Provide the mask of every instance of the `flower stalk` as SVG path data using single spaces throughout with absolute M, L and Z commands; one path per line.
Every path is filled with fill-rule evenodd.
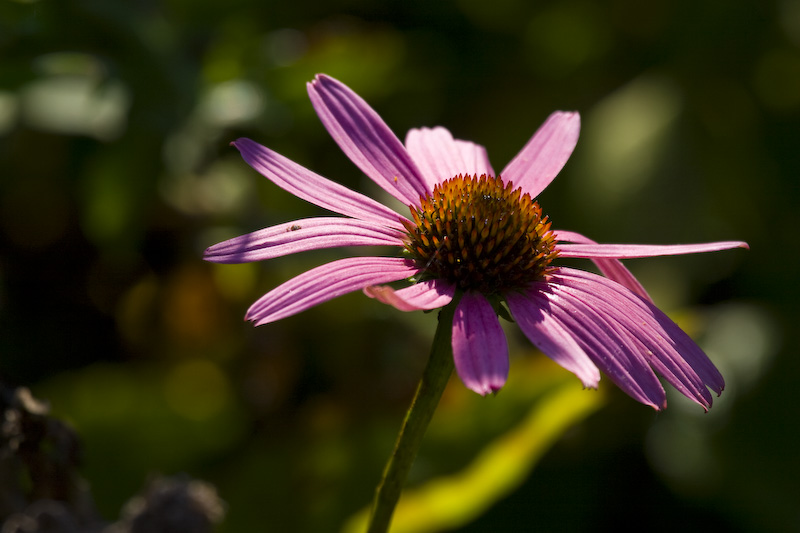
M 376 490 L 367 532 L 372 533 L 383 533 L 388 532 L 394 510 L 398 502 L 410 469 L 416 457 L 425 433 L 454 368 L 451 339 L 454 313 L 461 295 L 457 292 L 451 303 L 441 309 L 430 355 L 414 397 L 404 420 L 393 451 L 387 463 L 381 480 Z

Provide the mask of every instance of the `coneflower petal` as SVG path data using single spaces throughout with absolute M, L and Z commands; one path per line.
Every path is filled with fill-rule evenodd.
M 649 365 L 661 375 L 682 394 L 695 401 L 707 410 L 712 405 L 712 398 L 705 384 L 698 374 L 673 346 L 672 340 L 664 335 L 659 324 L 651 317 L 631 310 L 630 304 L 620 307 L 616 298 L 608 293 L 614 287 L 596 286 L 588 284 L 580 289 L 566 279 L 559 283 L 550 285 L 555 293 L 570 293 L 578 300 L 592 307 L 596 312 L 596 316 L 619 342 L 642 355 Z
M 522 187 L 523 191 L 529 193 L 534 199 L 543 191 L 562 169 L 571 155 L 577 143 L 580 130 L 580 117 L 578 113 L 557 111 L 551 114 L 545 122 L 536 132 L 514 159 L 505 167 L 501 174 L 504 180 L 513 182 L 516 187 Z
M 596 291 L 596 285 L 601 285 L 611 290 L 604 293 L 610 304 L 630 312 L 637 319 L 651 318 L 657 332 L 672 343 L 682 359 L 696 372 L 706 386 L 718 394 L 722 392 L 725 385 L 723 377 L 708 357 L 692 339 L 664 313 L 653 304 L 625 291 L 621 291 L 615 286 L 614 282 L 591 273 L 575 269 L 560 269 L 560 275 L 570 279 L 574 286 L 585 288 L 589 292 Z
M 614 258 L 618 259 L 690 254 L 725 250 L 736 248 L 742 248 L 749 249 L 749 245 L 742 241 L 722 241 L 716 242 L 689 244 L 663 245 L 621 244 L 575 244 L 565 243 L 558 246 L 560 257 L 585 258 Z
M 362 289 L 367 286 L 393 282 L 413 276 L 418 270 L 410 261 L 400 258 L 372 257 L 356 257 L 342 259 L 325 264 L 305 272 L 286 282 L 264 295 L 250 307 L 245 318 L 259 325 L 280 320 L 347 293 Z
M 442 127 L 413 129 L 408 132 L 405 141 L 406 148 L 428 181 L 429 191 L 433 190 L 434 185 L 460 174 L 479 175 L 494 175 L 493 171 L 484 147 L 473 143 L 454 139 L 449 131 Z
M 638 401 L 659 410 L 666 406 L 666 395 L 658 379 L 647 361 L 635 346 L 631 345 L 626 338 L 620 336 L 602 320 L 601 315 L 594 306 L 568 292 L 559 291 L 556 286 L 562 281 L 555 274 L 546 282 L 535 283 L 526 295 L 540 305 L 545 301 L 549 304 L 552 315 L 566 329 L 573 333 L 577 342 L 597 366 L 619 387 L 629 395 Z M 556 274 L 564 269 L 555 269 Z
M 598 368 L 586 354 L 568 330 L 564 329 L 561 324 L 552 317 L 549 303 L 540 299 L 538 303 L 522 294 L 514 292 L 506 295 L 506 301 L 514 319 L 528 339 L 547 356 L 552 359 L 558 364 L 578 377 L 586 388 L 596 388 L 600 379 L 600 374 Z
M 364 288 L 364 293 L 368 296 L 386 304 L 391 305 L 401 311 L 428 310 L 436 309 L 445 306 L 452 300 L 455 293 L 455 286 L 441 279 L 434 279 L 416 283 L 410 286 L 397 290 L 385 285 L 381 286 L 375 285 Z
M 480 293 L 466 292 L 462 296 L 456 308 L 453 321 L 452 340 L 454 363 L 458 374 L 465 386 L 481 395 L 485 395 L 499 390 L 505 383 L 508 375 L 509 365 L 507 341 L 496 314 L 490 303 Z
M 361 220 L 336 217 L 321 217 L 298 220 L 281 224 L 230 239 L 216 244 L 208 248 L 203 256 L 205 260 L 218 263 L 241 263 L 265 260 L 310 250 L 350 246 L 402 245 L 402 232 Z
M 321 176 L 277 153 L 247 138 L 241 138 L 232 143 L 240 152 L 244 160 L 253 168 L 278 186 L 296 196 L 330 211 L 351 217 L 399 229 L 403 228 L 401 221 L 406 218 L 373 199 L 344 187 Z
M 596 258 L 592 258 L 593 261 L 604 275 L 626 287 L 636 294 L 650 301 L 653 301 L 646 290 L 630 271 L 618 259 Z M 566 242 L 585 244 L 598 244 L 597 242 L 590 239 L 579 233 L 562 230 L 555 230 L 556 236 L 558 243 L 557 247 L 560 251 L 562 245 Z
M 386 191 L 406 205 L 416 204 L 421 196 L 428 192 L 426 180 L 400 141 L 375 111 L 358 95 L 342 83 L 328 76 L 320 74 L 307 85 L 309 97 L 322 123 L 343 151 L 365 174 Z

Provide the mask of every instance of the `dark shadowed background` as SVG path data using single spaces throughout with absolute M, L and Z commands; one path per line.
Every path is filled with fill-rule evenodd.
M 573 158 L 539 200 L 558 228 L 576 230 L 602 242 L 669 243 L 743 239 L 752 250 L 627 262 L 659 304 L 697 339 L 724 373 L 729 386 L 709 414 L 671 394 L 669 410 L 658 414 L 623 395 L 605 378 L 594 395 L 604 404 L 562 435 L 527 477 L 457 531 L 576 530 L 610 531 L 640 519 L 652 530 L 797 531 L 800 527 L 800 456 L 798 449 L 797 229 L 800 225 L 800 1 L 493 0 L 399 1 L 193 1 L 3 0 L 0 4 L 0 381 L 29 387 L 78 432 L 83 444 L 82 469 L 103 517 L 115 520 L 124 501 L 144 485 L 149 475 L 184 473 L 214 483 L 228 510 L 219 531 L 334 531 L 368 503 L 426 358 L 435 322 L 434 314 L 404 314 L 355 293 L 258 330 L 241 321 L 246 309 L 262 293 L 303 270 L 354 251 L 320 251 L 253 265 L 210 265 L 201 260 L 206 245 L 272 224 L 322 213 L 279 189 L 248 167 L 228 142 L 245 135 L 342 184 L 378 196 L 375 188 L 339 150 L 314 115 L 304 85 L 319 71 L 337 77 L 365 98 L 402 139 L 409 127 L 445 125 L 456 137 L 484 144 L 496 169 L 503 168 L 552 110 L 580 110 L 584 128 Z M 579 381 L 547 364 L 511 326 L 514 372 L 524 378 L 504 397 L 480 399 L 452 381 L 411 484 L 464 467 L 489 442 L 520 422 L 535 400 L 517 392 L 552 374 L 579 389 Z

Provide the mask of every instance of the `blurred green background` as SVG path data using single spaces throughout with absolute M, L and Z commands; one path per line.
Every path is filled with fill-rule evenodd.
M 229 509 L 219 531 L 337 531 L 369 501 L 427 355 L 435 318 L 423 313 L 404 314 L 355 293 L 258 330 L 241 321 L 246 308 L 264 292 L 303 270 L 351 252 L 321 251 L 255 265 L 210 265 L 200 260 L 206 245 L 269 225 L 321 213 L 277 188 L 247 166 L 228 142 L 245 135 L 346 186 L 380 196 L 328 136 L 309 104 L 304 85 L 319 71 L 338 77 L 366 99 L 402 139 L 409 127 L 446 125 L 456 136 L 486 145 L 495 169 L 502 169 L 553 109 L 579 110 L 584 121 L 580 143 L 566 168 L 540 199 L 557 228 L 576 230 L 602 242 L 667 243 L 743 239 L 753 250 L 628 262 L 660 305 L 694 336 L 724 373 L 729 386 L 708 415 L 671 393 L 669 410 L 658 414 L 626 397 L 604 378 L 598 391 L 581 391 L 578 380 L 550 364 L 511 327 L 512 381 L 496 398 L 481 399 L 452 381 L 411 478 L 414 486 L 434 476 L 457 474 L 485 448 L 520 428 L 544 395 L 568 385 L 593 404 L 546 452 L 529 476 L 536 453 L 520 453 L 517 479 L 452 528 L 459 531 L 614 530 L 637 519 L 651 530 L 800 531 L 800 463 L 796 377 L 799 373 L 797 251 L 800 149 L 800 1 L 576 0 L 310 1 L 0 0 L 0 380 L 29 387 L 78 430 L 84 444 L 83 473 L 106 520 L 154 473 L 187 473 L 214 483 Z M 450 499 L 469 501 L 471 486 L 455 487 Z M 566 410 L 549 408 L 555 420 Z

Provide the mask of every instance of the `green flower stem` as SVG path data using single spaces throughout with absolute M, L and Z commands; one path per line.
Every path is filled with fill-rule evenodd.
M 386 533 L 389 528 L 394 510 L 399 499 L 408 474 L 419 449 L 426 430 L 431 420 L 454 367 L 451 342 L 452 323 L 456 306 L 461 295 L 457 293 L 452 302 L 440 310 L 438 324 L 427 364 L 410 407 L 406 415 L 393 452 L 385 468 L 383 476 L 377 488 L 367 531 L 371 533 Z

